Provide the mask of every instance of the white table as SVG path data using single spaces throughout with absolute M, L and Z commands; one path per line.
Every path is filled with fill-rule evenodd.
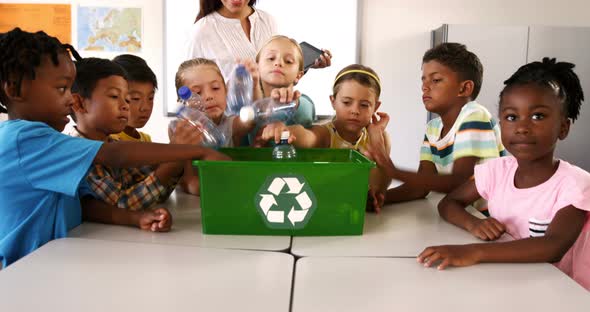
M 328 257 L 308 257 L 297 260 L 292 312 L 331 311 L 414 311 L 418 312 L 447 311 L 483 312 L 514 311 L 556 312 L 560 311 L 577 312 L 588 312 L 590 305 L 590 294 L 566 275 L 550 264 L 482 264 L 461 268 L 452 268 L 442 271 L 430 268 L 425 268 L 413 259 L 401 258 L 350 258 Z
M 443 220 L 438 214 L 437 205 L 444 195 L 438 194 L 432 194 L 426 199 L 413 201 L 397 204 L 388 205 L 383 208 L 380 214 L 367 213 L 365 217 L 364 232 L 359 236 L 293 237 L 291 253 L 298 256 L 326 256 L 381 257 L 416 257 L 426 246 L 446 244 L 465 244 L 483 242 L 467 232 Z M 469 211 L 482 217 L 484 216 L 470 207 Z M 501 238 L 502 241 L 511 239 L 507 234 Z
M 182 311 L 289 311 L 294 257 L 285 253 L 217 249 L 68 238 L 51 242 L 0 272 L 0 311 L 140 311 L 145 312 Z
M 134 227 L 117 226 L 86 222 L 70 231 L 69 237 L 74 237 L 118 241 L 194 246 L 203 247 L 256 250 L 279 251 L 285 251 L 289 249 L 291 241 L 290 236 L 262 236 L 218 235 L 206 235 L 202 233 L 202 229 L 199 197 L 186 194 L 176 190 L 167 201 L 159 206 L 166 207 L 171 211 L 173 218 L 172 231 L 165 233 L 155 233 L 138 229 Z

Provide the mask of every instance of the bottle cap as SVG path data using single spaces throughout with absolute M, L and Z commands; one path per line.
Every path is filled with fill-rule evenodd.
M 239 113 L 240 119 L 243 122 L 249 122 L 255 119 L 255 112 L 253 107 L 247 106 L 245 106 L 241 108 Z
M 244 76 L 248 74 L 248 72 L 245 66 L 241 64 L 240 64 L 236 67 L 236 71 L 235 72 L 237 76 Z
M 181 99 L 186 100 L 190 97 L 192 93 L 190 89 L 188 87 L 184 86 L 183 86 L 179 88 L 177 93 Z
M 282 132 L 281 135 L 281 140 L 288 140 L 290 136 L 290 132 L 287 130 L 286 130 Z

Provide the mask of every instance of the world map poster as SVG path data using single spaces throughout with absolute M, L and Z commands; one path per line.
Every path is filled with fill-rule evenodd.
M 131 52 L 136 53 L 141 52 L 142 46 L 142 8 L 100 7 L 79 6 L 77 12 L 77 27 L 78 49 L 85 51 L 110 52 Z

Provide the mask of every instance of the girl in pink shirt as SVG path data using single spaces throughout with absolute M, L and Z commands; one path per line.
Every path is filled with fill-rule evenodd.
M 583 98 L 583 93 L 578 77 L 573 71 L 574 64 L 544 58 L 542 62 L 534 62 L 523 66 L 505 82 L 505 87 L 501 93 L 499 110 L 502 142 L 512 156 L 494 159 L 475 167 L 474 178 L 445 197 L 439 204 L 440 215 L 449 222 L 463 228 L 482 240 L 497 240 L 505 231 L 516 240 L 509 242 L 428 247 L 418 257 L 418 261 L 428 267 L 438 262 L 438 270 L 449 266 L 465 266 L 483 262 L 551 262 L 590 291 L 590 224 L 588 220 L 590 205 L 590 174 L 582 169 L 554 157 L 554 152 L 557 142 L 566 138 L 571 124 L 578 116 Z M 491 218 L 479 219 L 465 211 L 465 207 L 480 198 L 487 199 Z

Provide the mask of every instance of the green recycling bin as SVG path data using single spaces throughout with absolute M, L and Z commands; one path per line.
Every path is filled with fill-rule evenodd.
M 322 236 L 333 235 L 361 235 L 363 230 L 370 169 L 376 165 L 357 151 L 345 149 L 297 149 L 297 161 L 273 161 L 271 148 L 224 148 L 219 151 L 231 157 L 234 161 L 193 161 L 193 165 L 198 167 L 200 182 L 200 201 L 203 233 L 208 234 Z

